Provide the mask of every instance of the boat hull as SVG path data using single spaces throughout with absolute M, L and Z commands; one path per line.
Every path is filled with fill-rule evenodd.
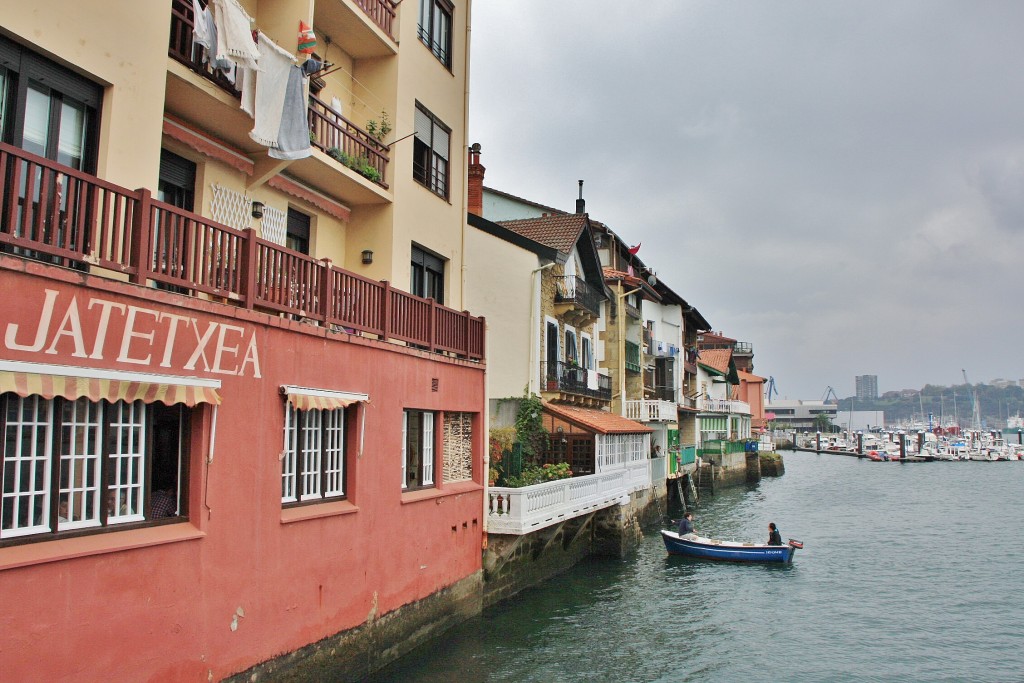
M 661 534 L 667 550 L 670 554 L 733 562 L 762 563 L 788 563 L 792 561 L 796 548 L 790 545 L 775 546 L 746 544 L 714 540 L 697 536 L 681 537 L 675 532 L 662 530 Z

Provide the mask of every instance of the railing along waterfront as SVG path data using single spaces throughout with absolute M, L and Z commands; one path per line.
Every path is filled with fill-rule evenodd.
M 594 370 L 588 370 L 573 364 L 558 361 L 541 363 L 541 374 L 542 386 L 545 391 L 558 391 L 605 400 L 611 400 L 611 378 Z
M 650 459 L 627 463 L 621 467 L 595 474 L 543 483 L 521 488 L 493 487 L 488 489 L 488 533 L 522 535 L 604 508 L 622 503 L 632 491 L 650 486 L 651 480 Z
M 704 397 L 697 400 L 697 408 L 702 411 L 726 413 L 750 414 L 750 405 L 746 402 L 736 400 L 714 399 Z
M 154 199 L 148 189 L 129 190 L 0 142 L 0 243 L 5 251 L 36 259 L 55 260 L 103 276 L 103 271 L 127 275 L 131 283 L 171 286 L 184 293 L 201 293 L 243 306 L 302 317 L 324 324 L 477 360 L 484 359 L 484 320 L 390 287 L 390 283 L 373 281 L 261 238 L 252 229 L 238 230 Z
M 601 295 L 588 285 L 585 280 L 576 276 L 555 276 L 556 294 L 555 299 L 556 303 L 571 303 L 579 306 L 596 315 L 600 314 Z
M 315 96 L 310 94 L 307 110 L 307 114 L 313 146 L 326 153 L 330 150 L 337 150 L 349 160 L 353 169 L 386 189 L 385 174 L 389 159 L 386 146 L 367 132 L 332 109 L 326 103 Z M 234 97 L 240 98 L 240 91 L 222 72 L 212 69 L 209 63 L 203 62 L 194 43 L 194 14 L 192 3 L 187 0 L 172 0 L 171 26 L 168 52 L 169 56 L 218 86 Z M 356 0 L 361 7 L 390 34 L 394 16 L 394 4 L 388 0 Z M 376 15 L 385 16 L 389 10 L 391 18 L 385 21 L 386 27 L 378 20 Z
M 626 416 L 629 419 L 643 422 L 662 421 L 675 421 L 679 418 L 676 403 L 662 400 L 628 400 L 625 402 Z

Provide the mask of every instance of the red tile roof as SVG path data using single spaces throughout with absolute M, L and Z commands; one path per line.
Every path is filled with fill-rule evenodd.
M 731 349 L 705 349 L 699 351 L 698 358 L 698 363 L 722 373 L 727 374 L 732 353 Z
M 577 243 L 588 219 L 587 214 L 561 214 L 528 219 L 497 221 L 497 224 L 539 243 L 553 248 L 565 254 L 569 254 Z
M 741 370 L 739 370 L 738 373 L 739 378 L 748 382 L 756 383 L 759 382 L 763 383 L 767 379 Z
M 655 431 L 645 425 L 609 412 L 569 405 L 544 403 L 544 410 L 549 413 L 588 430 L 603 434 L 620 433 L 649 433 Z

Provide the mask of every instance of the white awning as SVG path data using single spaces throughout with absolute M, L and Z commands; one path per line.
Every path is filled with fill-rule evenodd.
M 369 398 L 367 394 L 296 386 L 292 385 L 281 385 L 281 393 L 285 395 L 289 403 L 298 410 L 305 410 L 318 409 L 327 410 L 347 407 L 355 403 L 368 402 Z

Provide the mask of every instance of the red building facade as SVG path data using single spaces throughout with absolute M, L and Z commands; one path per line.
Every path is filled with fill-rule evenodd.
M 2 375 L 5 443 L 0 589 L 4 597 L 0 667 L 11 680 L 181 680 L 216 679 L 366 622 L 473 576 L 480 571 L 484 376 L 480 362 L 431 353 L 242 308 L 122 283 L 3 254 L 0 258 L 0 280 L 4 282 Z

